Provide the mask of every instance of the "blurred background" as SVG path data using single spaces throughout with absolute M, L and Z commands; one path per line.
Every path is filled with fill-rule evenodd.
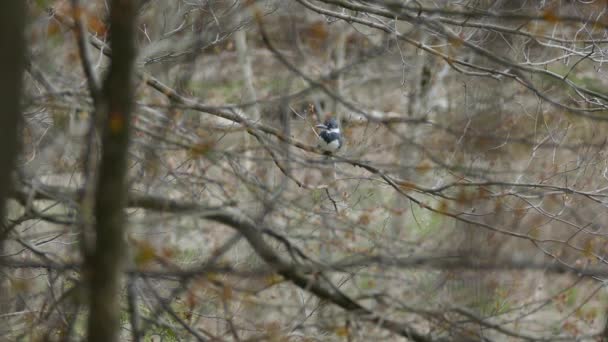
M 138 54 L 134 60 L 125 190 L 128 194 L 119 298 L 120 340 L 147 341 L 341 341 L 398 340 L 435 341 L 602 340 L 606 313 L 608 167 L 605 150 L 608 109 L 606 2 L 497 0 L 443 1 L 337 0 L 251 1 L 135 0 L 134 43 Z M 3 254 L 0 339 L 54 341 L 87 340 L 88 289 L 83 264 L 96 234 L 81 222 L 82 193 L 90 180 L 83 165 L 104 145 L 94 130 L 99 106 L 91 92 L 91 79 L 103 80 L 111 65 L 113 29 L 108 20 L 113 0 L 70 1 L 26 0 L 25 53 L 22 100 L 21 149 L 14 170 L 13 191 L 8 195 Z M 339 121 L 344 144 L 336 154 L 327 156 L 317 149 L 319 130 L 314 127 L 331 116 Z M 94 76 L 88 76 L 82 66 L 87 64 Z

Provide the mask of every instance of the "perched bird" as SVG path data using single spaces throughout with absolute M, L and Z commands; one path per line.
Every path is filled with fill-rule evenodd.
M 319 133 L 320 141 L 318 147 L 324 151 L 328 154 L 333 154 L 342 147 L 343 143 L 343 137 L 342 137 L 338 123 L 334 118 L 329 118 L 322 124 L 317 125 L 316 127 L 321 129 Z

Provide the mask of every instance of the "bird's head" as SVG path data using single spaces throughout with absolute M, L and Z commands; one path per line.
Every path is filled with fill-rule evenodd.
M 320 124 L 315 127 L 328 130 L 338 129 L 339 128 L 338 123 L 335 118 L 330 118 L 326 120 L 324 124 Z

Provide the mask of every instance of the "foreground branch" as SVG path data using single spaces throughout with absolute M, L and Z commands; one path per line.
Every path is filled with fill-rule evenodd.
M 5 225 L 5 201 L 8 197 L 12 179 L 11 175 L 17 155 L 18 145 L 18 125 L 21 118 L 21 107 L 22 75 L 25 64 L 25 39 L 23 35 L 25 23 L 25 1 L 1 1 L 0 6 L 0 59 L 0 168 L 0 255 L 4 254 L 4 241 L 11 230 L 10 226 Z M 9 289 L 6 274 L 0 267 L 0 298 L 2 302 L 0 306 L 0 315 L 10 312 L 9 305 L 6 305 L 6 301 L 9 297 Z M 5 335 L 7 326 L 4 321 L 0 326 L 0 335 Z

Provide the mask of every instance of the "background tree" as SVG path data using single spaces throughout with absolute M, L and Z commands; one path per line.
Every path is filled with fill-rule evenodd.
M 1 315 L 9 339 L 188 340 L 494 340 L 603 340 L 606 323 L 606 205 L 607 187 L 605 147 L 607 84 L 604 68 L 606 44 L 606 2 L 548 1 L 348 1 L 344 0 L 242 1 L 115 1 L 47 1 L 28 1 L 28 70 L 25 82 L 23 149 L 17 168 L 19 179 L 6 220 L 10 228 L 2 261 L 13 295 L 3 301 L 12 308 Z M 346 144 L 339 154 L 328 158 L 316 149 L 315 124 L 329 116 L 340 117 Z

